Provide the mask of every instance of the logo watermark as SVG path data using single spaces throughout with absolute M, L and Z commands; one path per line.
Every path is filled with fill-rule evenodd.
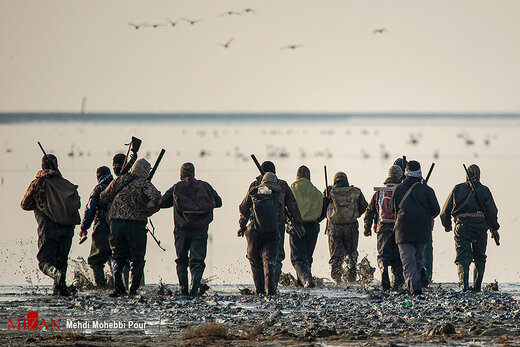
M 18 318 L 15 322 L 10 318 L 7 319 L 8 330 L 30 330 L 34 331 L 41 330 L 61 330 L 61 318 L 53 319 L 55 318 L 39 318 L 39 311 L 29 311 L 26 318 Z
M 130 320 L 67 320 L 63 328 L 78 330 L 145 330 L 147 327 L 147 322 Z M 38 311 L 28 311 L 26 317 L 18 318 L 7 318 L 7 330 L 17 330 L 40 331 L 45 330 L 49 331 L 58 330 L 62 330 L 62 318 L 41 318 Z

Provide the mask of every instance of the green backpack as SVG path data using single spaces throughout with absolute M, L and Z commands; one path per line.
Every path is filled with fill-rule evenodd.
M 351 186 L 349 187 L 333 187 L 330 192 L 329 196 L 330 198 L 330 202 L 327 209 L 327 219 L 334 224 L 347 224 L 355 222 L 359 216 L 359 211 L 358 200 L 362 192 L 356 187 Z
M 297 202 L 298 206 L 303 222 L 313 222 L 317 220 L 321 215 L 323 206 L 323 196 L 321 192 L 308 180 L 304 178 L 301 178 L 291 184 L 291 190 Z

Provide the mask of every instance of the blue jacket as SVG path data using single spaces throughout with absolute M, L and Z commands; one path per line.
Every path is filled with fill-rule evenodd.
M 107 206 L 100 206 L 99 201 L 100 195 L 113 180 L 113 176 L 111 174 L 107 174 L 107 175 L 100 177 L 98 181 L 99 182 L 93 190 L 89 198 L 89 200 L 86 206 L 83 218 L 80 229 L 86 231 L 89 229 L 93 222 L 95 222 L 94 231 L 100 227 L 109 230 L 109 226 L 106 220 L 107 210 Z

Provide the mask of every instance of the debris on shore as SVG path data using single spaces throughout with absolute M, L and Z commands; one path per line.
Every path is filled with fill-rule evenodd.
M 147 285 L 138 296 L 110 299 L 105 291 L 91 290 L 81 291 L 72 297 L 54 297 L 50 295 L 15 296 L 3 301 L 0 296 L 0 320 L 26 317 L 29 310 L 39 311 L 40 317 L 61 318 L 60 332 L 44 331 L 0 331 L 0 345 L 23 346 L 30 339 L 30 344 L 63 344 L 71 340 L 57 337 L 75 333 L 73 340 L 97 345 L 122 344 L 142 344 L 158 346 L 175 345 L 266 345 L 276 345 L 319 343 L 359 345 L 369 342 L 369 345 L 386 345 L 463 344 L 467 343 L 488 344 L 496 343 L 514 345 L 520 344 L 520 312 L 518 301 L 510 294 L 498 291 L 462 292 L 453 284 L 441 284 L 425 289 L 422 295 L 412 296 L 402 292 L 384 292 L 377 289 L 366 290 L 362 284 L 343 286 L 330 285 L 309 289 L 279 287 L 280 294 L 273 296 L 257 295 L 246 286 L 228 285 L 213 285 L 204 295 L 191 300 L 175 294 L 179 286 L 160 282 L 159 285 Z M 67 322 L 91 322 L 95 320 L 102 322 L 139 322 L 143 328 L 103 329 L 67 328 Z

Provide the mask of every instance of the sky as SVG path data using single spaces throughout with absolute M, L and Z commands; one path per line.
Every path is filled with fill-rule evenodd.
M 453 1 L 297 0 L 171 0 L 167 1 L 101 0 L 0 0 L 0 112 L 79 112 L 86 96 L 86 112 L 505 112 L 520 113 L 520 98 L 518 84 L 520 80 L 520 0 L 494 1 L 470 0 Z M 165 24 L 158 27 L 141 27 L 137 30 L 127 23 Z M 247 7 L 255 11 L 238 15 L 221 15 L 228 11 L 243 12 Z M 193 26 L 182 18 L 204 19 Z M 375 28 L 386 28 L 382 34 L 373 34 Z M 282 49 L 285 45 L 302 45 L 295 49 Z M 172 27 L 166 19 L 179 22 Z M 232 38 L 228 48 L 221 46 Z

